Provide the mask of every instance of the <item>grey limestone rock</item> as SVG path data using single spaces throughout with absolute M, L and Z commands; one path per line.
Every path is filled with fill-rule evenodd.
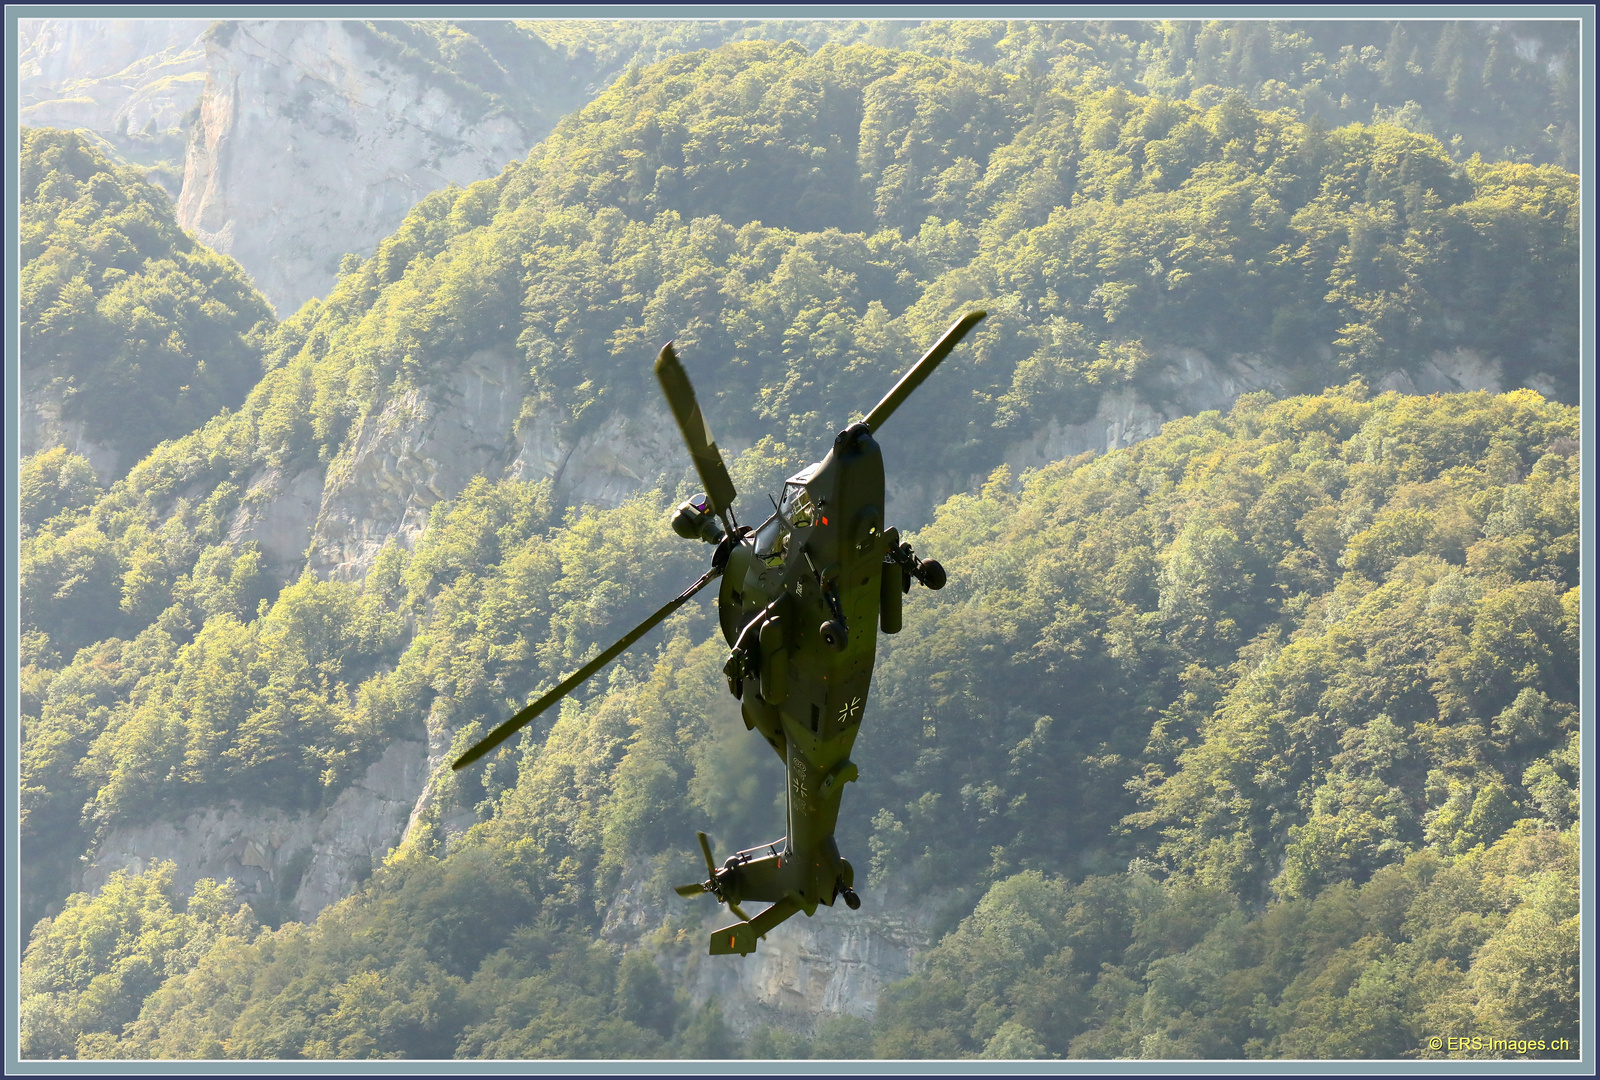
M 347 894 L 401 838 L 417 791 L 426 775 L 425 747 L 416 741 L 395 742 L 323 813 L 291 814 L 279 809 L 248 810 L 235 803 L 195 812 L 178 821 L 160 821 L 138 826 L 119 826 L 109 831 L 86 862 L 80 886 L 94 892 L 116 871 L 142 872 L 161 860 L 176 863 L 174 887 L 187 894 L 199 878 L 234 879 L 244 901 L 290 902 L 290 913 L 305 921 Z
M 20 459 L 59 445 L 87 460 L 102 484 L 108 484 L 122 475 L 124 468 L 123 453 L 115 448 L 95 442 L 87 436 L 83 421 L 62 417 L 63 398 L 56 387 L 28 380 L 23 388 L 18 405 Z
M 745 957 L 707 956 L 704 946 L 713 930 L 735 921 L 728 911 L 708 899 L 653 895 L 647 882 L 648 867 L 630 865 L 606 913 L 601 936 L 623 948 L 651 947 L 669 981 L 684 986 L 697 1006 L 715 995 L 731 1028 L 744 1037 L 769 1024 L 805 1034 L 828 1017 L 848 1015 L 872 1020 L 881 988 L 914 973 L 919 956 L 932 944 L 931 915 L 938 907 L 928 896 L 895 886 L 868 889 L 862 909 L 853 912 L 841 904 L 819 907 L 813 917 L 796 916 L 773 930 L 754 953 Z M 676 941 L 661 941 L 659 933 L 687 904 L 704 908 L 695 929 L 681 931 Z
M 236 546 L 255 540 L 280 579 L 286 579 L 297 573 L 304 561 L 312 530 L 321 505 L 324 481 L 322 468 L 308 469 L 287 478 L 278 470 L 270 467 L 260 471 L 250 485 L 230 524 L 226 538 Z
M 440 87 L 372 52 L 348 24 L 329 20 L 241 21 L 208 45 L 200 117 L 191 133 L 178 215 L 181 224 L 210 246 L 240 260 L 282 317 L 331 288 L 343 253 L 370 254 L 424 195 L 453 183 L 463 186 L 496 174 L 511 160 L 525 154 L 543 132 L 529 132 L 507 114 L 472 117 Z
M 429 510 L 437 501 L 454 498 L 475 475 L 498 475 L 512 452 L 513 431 L 523 400 L 518 364 L 508 351 L 481 350 L 469 357 L 438 392 L 412 389 L 362 421 L 330 467 L 312 537 L 310 568 L 321 577 L 361 578 L 385 543 L 394 540 L 410 547 L 426 527 Z

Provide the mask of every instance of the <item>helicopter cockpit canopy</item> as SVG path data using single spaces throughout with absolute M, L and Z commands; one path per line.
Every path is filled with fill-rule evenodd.
M 786 481 L 777 511 L 757 532 L 755 548 L 756 557 L 771 565 L 777 565 L 784 557 L 790 530 L 809 528 L 813 523 L 817 512 L 807 486 L 820 467 L 820 463 L 814 463 Z

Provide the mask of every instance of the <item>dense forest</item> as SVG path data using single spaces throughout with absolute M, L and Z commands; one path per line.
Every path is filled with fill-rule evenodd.
M 21 346 L 28 353 L 28 388 L 46 386 L 61 398 L 63 419 L 80 422 L 88 438 L 116 449 L 125 465 L 137 460 L 159 443 L 194 430 L 224 407 L 237 407 L 259 378 L 262 347 L 275 324 L 270 307 L 235 261 L 199 245 L 177 225 L 169 197 L 134 168 L 112 163 L 91 140 L 79 134 L 27 128 L 22 130 L 20 248 Z
M 670 991 L 701 923 L 669 890 L 696 873 L 689 838 L 780 832 L 782 778 L 736 719 L 709 604 L 695 603 L 481 771 L 434 777 L 426 819 L 357 893 L 304 926 L 213 882 L 180 896 L 169 867 L 116 877 L 95 896 L 34 893 L 22 979 L 25 1056 L 1415 1056 L 1431 1033 L 1488 1024 L 1514 1038 L 1577 1038 L 1577 180 L 1557 160 L 1561 123 L 1509 153 L 1511 116 L 1550 106 L 1546 42 L 1470 32 L 1359 48 L 1320 26 L 1101 24 L 1073 39 L 1061 27 L 970 23 L 900 30 L 892 47 L 745 40 L 636 67 L 501 176 L 427 197 L 371 257 L 348 256 L 333 292 L 277 324 L 239 271 L 177 232 L 164 196 L 68 133 L 30 133 L 24 144 L 24 343 L 69 377 L 83 358 L 173 375 L 163 414 L 88 392 L 69 400 L 88 424 L 163 423 L 117 434 L 133 452 L 167 440 L 108 488 L 65 449 L 32 456 L 21 468 L 22 836 L 28 859 L 73 862 L 110 825 L 174 817 L 221 800 L 304 809 L 326 805 L 397 737 L 443 736 L 460 747 L 645 615 L 698 569 L 665 518 L 690 481 L 670 477 L 612 509 L 560 506 L 548 484 L 479 479 L 437 507 L 415 550 L 389 546 L 360 581 L 275 580 L 255 545 L 229 543 L 226 526 L 261 469 L 340 468 L 355 426 L 413 387 L 437 387 L 475 349 L 511 352 L 526 371 L 524 417 L 559 415 L 566 439 L 655 404 L 643 367 L 669 337 L 691 363 L 715 431 L 748 450 L 731 463 L 740 490 L 760 492 L 808 460 L 967 305 L 992 315 L 925 389 L 894 453 L 956 489 L 914 538 L 951 570 L 950 588 L 914 597 L 901 636 L 884 640 L 839 840 L 877 889 L 926 890 L 940 936 L 921 973 L 885 993 L 876 1018 L 735 1037 L 718 1008 Z M 1285 372 L 1285 391 L 1181 421 L 1137 447 L 1011 476 L 1005 447 L 1048 423 L 1084 420 L 1112 388 L 1154 396 L 1173 350 L 1264 357 Z M 1458 348 L 1489 358 L 1514 392 L 1407 398 L 1370 387 Z M 1327 117 L 1306 103 L 1364 71 L 1386 92 L 1417 91 L 1417 111 Z M 624 955 L 596 934 L 622 880 L 641 883 L 663 921 Z M 1481 53 L 1518 74 L 1472 85 Z M 480 823 L 451 843 L 438 821 L 463 812 Z
M 1576 169 L 1579 149 L 1578 40 L 1571 23 L 1506 21 L 1257 20 L 1010 22 L 974 19 L 954 22 L 815 20 L 638 22 L 560 21 L 518 24 L 570 58 L 581 59 L 598 71 L 616 71 L 740 39 L 796 40 L 812 52 L 826 45 L 865 44 L 980 64 L 1037 81 L 1064 80 L 1177 98 L 1237 89 L 1255 106 L 1321 116 L 1330 126 L 1390 119 L 1434 135 L 1464 157 L 1478 151 L 1495 159 L 1553 163 Z
M 1428 1033 L 1490 1023 L 1509 1038 L 1577 1037 L 1576 412 L 1532 394 L 1370 398 L 1357 383 L 1316 397 L 1242 400 L 1229 416 L 1198 415 L 1131 449 L 1062 464 L 949 501 L 916 543 L 946 558 L 952 584 L 909 605 L 905 631 L 883 644 L 878 690 L 840 842 L 870 855 L 869 888 L 896 880 L 940 898 L 957 921 L 928 957 L 927 972 L 889 990 L 875 1025 L 839 1020 L 806 1042 L 773 1030 L 741 1047 L 750 1053 L 1039 1056 L 1411 1056 Z M 706 606 L 696 605 L 493 766 L 438 792 L 435 812 L 476 805 L 484 822 L 452 847 L 420 828 L 359 893 L 309 925 L 262 926 L 219 885 L 182 903 L 159 868 L 73 900 L 36 929 L 23 971 L 29 1054 L 204 1056 L 715 1056 L 741 1049 L 715 1011 L 672 996 L 654 959 L 699 950 L 698 912 L 660 898 L 664 923 L 624 958 L 593 937 L 620 874 L 642 874 L 658 899 L 694 871 L 684 839 L 707 823 L 724 835 L 772 823 L 782 782 L 749 743 L 720 688 L 721 645 Z M 530 687 L 532 667 L 556 672 L 633 620 L 654 568 L 676 569 L 663 492 L 552 522 L 542 485 L 483 483 L 442 510 L 412 557 L 394 549 L 359 586 L 302 579 L 248 621 L 222 610 L 179 645 L 169 620 L 121 647 L 87 650 L 51 684 L 51 705 L 137 679 L 136 705 L 94 742 L 80 771 L 107 810 L 208 781 L 240 791 L 285 765 L 284 702 L 306 710 L 294 737 L 347 743 L 421 721 L 426 698 L 470 740 Z M 390 674 L 363 675 L 406 610 L 419 629 Z M 169 649 L 153 676 L 137 666 Z
M 792 27 L 812 39 L 891 38 L 918 52 L 746 43 L 635 68 L 518 166 L 463 203 L 443 193 L 425 201 L 354 296 L 317 320 L 325 333 L 371 307 L 371 290 L 395 283 L 415 255 L 447 261 L 411 283 L 429 298 L 447 265 L 479 260 L 456 237 L 501 246 L 472 277 L 449 282 L 473 331 L 465 334 L 395 294 L 387 339 L 436 375 L 443 351 L 521 325 L 523 352 L 580 351 L 544 360 L 538 383 L 576 416 L 605 391 L 634 338 L 669 323 L 718 356 L 759 349 L 741 368 L 764 377 L 804 340 L 863 357 L 850 365 L 865 374 L 880 354 L 896 358 L 962 292 L 1021 304 L 986 332 L 992 375 L 932 443 L 970 446 L 994 418 L 1021 421 L 1036 407 L 1090 413 L 1104 387 L 1153 373 L 1143 354 L 1180 343 L 1223 354 L 1266 354 L 1293 365 L 1305 391 L 1333 383 L 1339 370 L 1379 373 L 1426 364 L 1429 354 L 1465 345 L 1501 358 L 1513 379 L 1570 402 L 1573 312 L 1535 324 L 1529 298 L 1575 293 L 1575 180 L 1563 172 L 1508 164 L 1540 155 L 1479 139 L 1494 166 L 1461 156 L 1448 116 L 1521 123 L 1566 108 L 1565 54 L 1524 25 L 1444 30 L 1433 44 L 1376 24 L 1014 24 L 984 22 L 901 27 L 823 22 Z M 162 274 L 172 243 L 197 259 L 152 186 L 129 187 L 88 147 L 72 160 L 25 146 L 28 235 L 26 264 L 25 332 L 68 392 L 66 411 L 137 458 L 157 441 L 191 431 L 253 384 L 261 342 L 259 299 L 197 266 Z M 601 47 L 607 24 L 552 24 L 533 36 L 532 25 L 403 23 L 367 27 L 371 48 L 434 79 L 473 110 L 532 116 L 512 72 L 549 67 L 559 51 L 607 67 L 718 37 L 778 33 L 792 24 L 645 24 Z M 735 416 L 743 435 L 857 406 L 801 393 L 817 376 L 784 374 L 787 393 L 768 382 L 726 383 L 729 397 L 768 394 L 758 417 Z M 395 357 L 366 359 L 353 387 L 322 388 L 321 410 L 357 411 L 385 390 Z M 749 310 L 753 325 L 680 326 L 712 281 L 720 310 Z M 1406 86 L 1412 110 L 1325 106 L 1324 100 L 1365 101 L 1383 87 Z M 615 323 L 610 308 L 675 287 L 679 303 Z M 536 252 L 546 279 L 536 299 L 505 252 Z M 809 263 L 778 268 L 791 232 L 814 234 Z M 938 463 L 958 474 L 982 474 L 995 463 L 960 452 Z M 530 221 L 532 207 L 584 212 L 583 226 Z M 1401 127 L 1333 128 L 1347 117 L 1439 132 L 1457 151 Z M 1381 63 L 1363 37 L 1392 36 Z M 693 245 L 671 231 L 701 221 Z M 1225 297 L 1252 297 L 1245 319 Z M 201 294 L 221 310 L 187 312 Z M 134 213 L 155 219 L 127 234 Z M 323 416 L 321 442 L 339 441 Z M 160 325 L 129 323 L 143 309 Z

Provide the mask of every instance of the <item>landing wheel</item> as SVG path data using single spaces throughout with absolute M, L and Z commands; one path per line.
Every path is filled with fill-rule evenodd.
M 831 619 L 822 623 L 819 629 L 823 642 L 834 651 L 842 651 L 847 645 L 848 641 L 845 627 L 837 621 Z
M 926 587 L 936 591 L 943 588 L 947 581 L 947 576 L 945 570 L 939 562 L 930 559 L 921 561 L 922 580 Z
M 861 903 L 859 896 L 852 889 L 847 887 L 840 892 L 846 904 L 851 910 L 859 910 Z

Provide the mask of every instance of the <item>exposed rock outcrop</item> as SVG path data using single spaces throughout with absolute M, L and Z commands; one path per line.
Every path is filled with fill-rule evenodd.
M 63 446 L 69 451 L 86 459 L 102 484 L 108 484 L 122 475 L 124 468 L 123 454 L 113 447 L 98 443 L 88 438 L 82 421 L 62 417 L 62 400 L 58 388 L 33 382 L 25 385 L 18 404 L 20 457 L 24 458 L 55 446 Z
M 424 195 L 453 183 L 464 185 L 497 174 L 510 160 L 526 153 L 543 131 L 529 131 L 508 114 L 476 116 L 427 78 L 373 53 L 351 24 L 329 21 L 252 21 L 229 24 L 209 41 L 200 119 L 192 131 L 178 211 L 180 222 L 205 243 L 240 260 L 282 316 L 331 287 L 343 253 L 369 254 Z
M 170 186 L 182 225 L 206 244 L 239 260 L 282 316 L 331 287 L 344 253 L 370 254 L 424 195 L 452 183 L 464 185 L 499 173 L 508 162 L 524 154 L 585 90 L 558 71 L 548 121 L 463 104 L 426 75 L 371 53 L 364 36 L 348 22 L 311 20 L 225 22 L 140 19 L 20 19 L 20 120 L 30 126 L 86 128 L 106 139 L 123 158 L 159 168 L 152 178 Z M 157 159 L 169 156 L 168 135 L 182 143 L 178 128 L 190 128 L 181 183 Z M 530 71 L 517 76 L 537 90 L 546 73 Z
M 506 349 L 474 352 L 438 391 L 411 390 L 363 421 L 331 467 L 311 538 L 310 568 L 320 576 L 352 580 L 362 577 L 385 544 L 393 540 L 410 548 L 426 526 L 430 508 L 440 500 L 454 498 L 476 475 L 524 480 L 551 479 L 557 498 L 566 503 L 615 506 L 634 491 L 653 485 L 670 470 L 686 468 L 686 455 L 675 427 L 662 410 L 637 419 L 614 415 L 592 432 L 569 442 L 548 413 L 523 418 L 523 385 L 519 361 Z
M 1100 453 L 1126 447 L 1156 435 L 1167 421 L 1211 410 L 1228 410 L 1241 395 L 1265 389 L 1282 395 L 1293 381 L 1292 372 L 1281 364 L 1256 357 L 1233 357 L 1215 361 L 1196 349 L 1170 349 L 1159 356 L 1165 364 L 1148 398 L 1124 388 L 1103 395 L 1093 419 L 1070 425 L 1054 419 L 1007 448 L 1005 460 L 1015 474 L 1089 451 Z M 1392 371 L 1373 386 L 1375 392 L 1397 391 L 1406 394 L 1451 393 L 1482 390 L 1498 393 L 1502 389 L 1499 365 L 1468 349 L 1458 349 L 1453 352 L 1436 352 L 1416 372 Z
M 904 908 L 852 912 L 841 905 L 819 909 L 813 918 L 796 917 L 772 931 L 754 954 L 743 958 L 704 956 L 704 943 L 713 929 L 733 921 L 724 910 L 707 919 L 684 972 L 692 999 L 700 1002 L 716 996 L 731 1027 L 744 1036 L 767 1024 L 805 1032 L 828 1016 L 853 1015 L 872 1020 L 882 987 L 913 974 L 919 955 L 933 943 L 926 922 Z
M 524 421 L 518 435 L 518 452 L 505 473 L 520 480 L 549 478 L 558 500 L 575 505 L 616 506 L 635 491 L 655 485 L 665 475 L 688 471 L 687 457 L 680 434 L 664 408 L 636 417 L 613 415 L 594 430 L 568 443 L 548 413 Z M 728 457 L 733 457 L 737 443 L 728 442 Z
M 252 541 L 257 542 L 273 571 L 283 580 L 295 576 L 303 565 L 321 503 L 324 484 L 323 469 L 314 467 L 287 478 L 278 469 L 268 468 L 258 474 L 248 489 L 230 524 L 226 538 L 236 546 Z
M 730 1026 L 743 1037 L 766 1025 L 810 1033 L 820 1019 L 848 1014 L 872 1020 L 881 988 L 914 973 L 919 956 L 933 943 L 932 921 L 939 904 L 925 895 L 894 887 L 872 889 L 861 910 L 821 906 L 813 917 L 797 916 L 773 930 L 753 954 L 745 957 L 710 957 L 704 947 L 713 930 L 734 921 L 727 910 L 704 899 L 687 901 L 704 907 L 696 928 L 681 931 L 676 941 L 660 942 L 659 931 L 673 921 L 680 924 L 684 901 L 672 896 L 652 896 L 644 866 L 631 867 L 607 911 L 601 936 L 623 948 L 652 947 L 670 981 L 686 988 L 696 1005 L 716 997 Z
M 1289 374 L 1278 365 L 1255 358 L 1236 357 L 1219 362 L 1194 349 L 1171 349 L 1159 358 L 1166 362 L 1155 384 L 1154 403 L 1130 389 L 1120 389 L 1104 394 L 1092 420 L 1068 425 L 1052 419 L 1029 437 L 1007 448 L 1006 461 L 1016 475 L 1026 468 L 1036 467 L 1091 451 L 1101 453 L 1133 445 L 1158 433 L 1162 425 L 1175 418 L 1214 409 L 1226 409 L 1243 394 L 1267 388 L 1282 393 Z
M 409 547 L 426 527 L 429 509 L 439 500 L 452 498 L 477 474 L 497 475 L 512 452 L 513 429 L 523 400 L 518 365 L 507 351 L 483 350 L 471 355 L 436 394 L 415 388 L 393 400 L 381 412 L 364 418 L 330 468 L 314 530 L 310 565 L 315 574 L 351 580 L 360 577 L 388 540 L 397 540 Z
M 1452 393 L 1481 390 L 1498 393 L 1502 390 L 1500 366 L 1471 349 L 1458 348 L 1450 352 L 1436 351 L 1415 372 L 1394 371 L 1380 380 L 1376 388 L 1381 391 L 1395 391 L 1406 394 Z
M 242 899 L 259 905 L 265 902 L 286 916 L 307 920 L 351 891 L 399 840 L 428 769 L 424 745 L 414 741 L 398 741 L 323 813 L 291 814 L 275 809 L 248 811 L 235 804 L 195 812 L 180 820 L 114 828 L 103 838 L 82 873 L 81 886 L 88 891 L 98 890 L 117 869 L 138 873 L 156 862 L 170 860 L 176 862 L 175 888 L 187 894 L 199 878 L 234 879 Z

